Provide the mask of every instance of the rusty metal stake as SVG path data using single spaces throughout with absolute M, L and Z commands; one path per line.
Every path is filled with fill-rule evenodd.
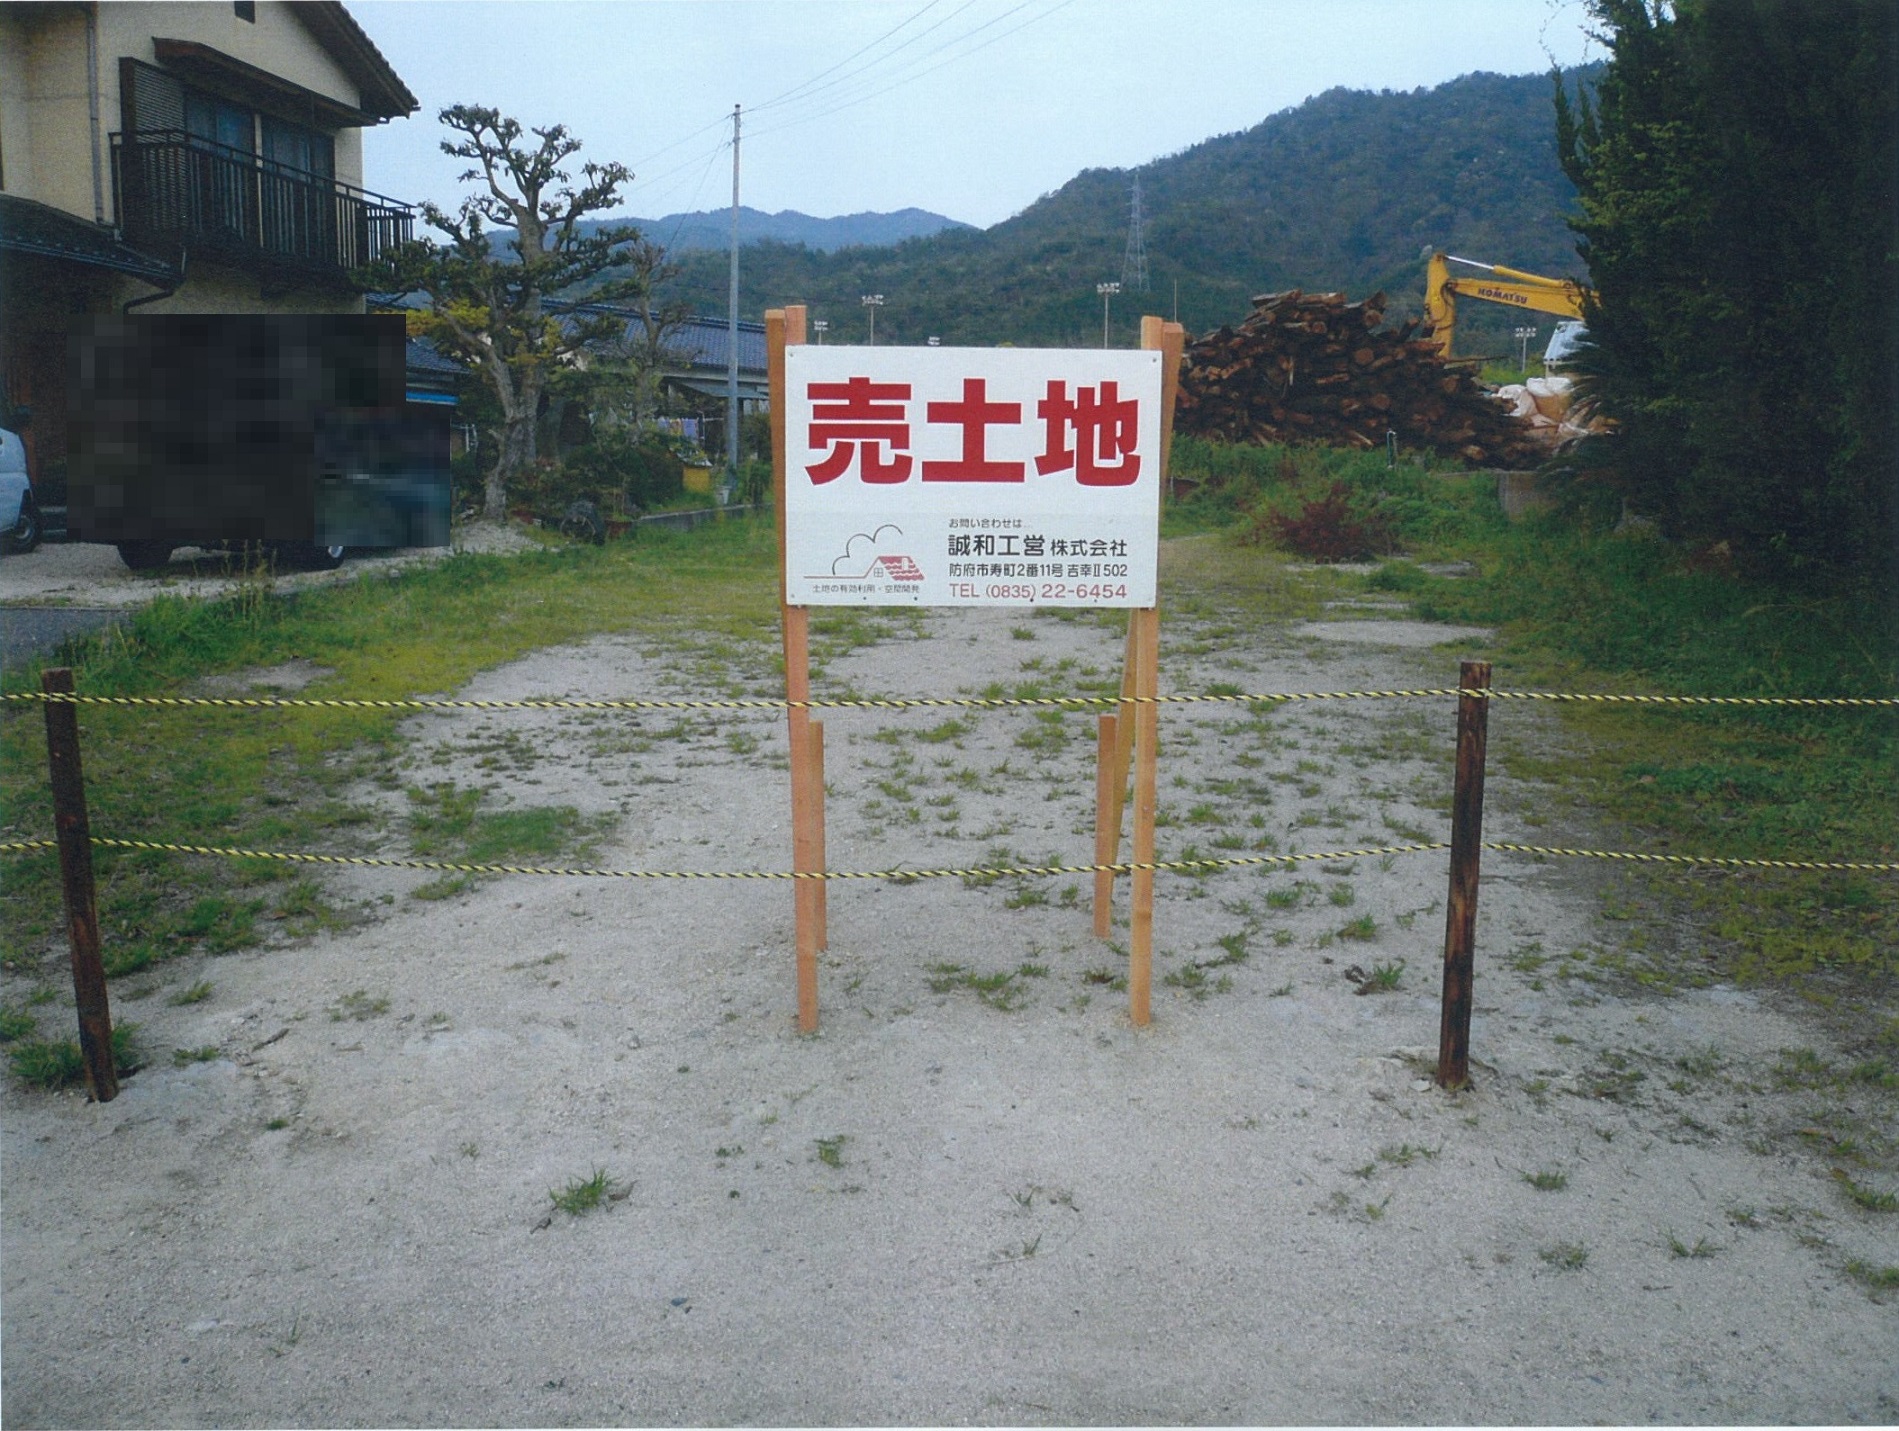
M 96 1102 L 110 1102 L 118 1092 L 107 991 L 102 959 L 88 821 L 75 704 L 48 700 L 44 709 L 57 841 L 67 918 L 81 1050 L 89 1093 Z M 74 683 L 70 667 L 43 671 L 42 688 L 45 693 L 73 693 Z
M 1470 693 L 1489 690 L 1492 669 L 1488 662 L 1465 661 L 1460 664 L 1460 694 L 1452 821 L 1449 888 L 1447 907 L 1439 1061 L 1435 1081 L 1449 1091 L 1464 1087 L 1468 1081 L 1469 1037 L 1473 995 L 1473 959 L 1481 854 L 1488 697 Z

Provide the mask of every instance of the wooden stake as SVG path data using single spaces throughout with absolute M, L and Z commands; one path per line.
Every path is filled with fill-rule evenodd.
M 1135 704 L 1135 769 L 1132 859 L 1137 865 L 1154 861 L 1156 846 L 1158 707 L 1151 698 L 1157 694 L 1158 609 L 1144 608 L 1130 612 L 1130 622 L 1138 634 L 1136 645 L 1136 696 L 1147 698 Z M 1150 1022 L 1154 870 L 1135 870 L 1131 882 L 1130 951 L 1129 989 L 1131 1019 L 1138 1028 Z
M 1110 722 L 1111 744 L 1102 747 L 1098 741 L 1096 863 L 1111 864 L 1118 861 L 1128 773 L 1135 730 L 1134 707 L 1135 634 L 1131 618 L 1126 641 L 1120 698 L 1115 715 L 1105 718 Z M 1105 872 L 1097 874 L 1095 888 L 1094 925 L 1097 936 L 1106 938 L 1110 932 L 1114 876 Z M 1106 801 L 1099 797 L 1105 787 Z
M 1439 1058 L 1436 1082 L 1445 1089 L 1460 1089 L 1468 1083 L 1469 1034 L 1473 995 L 1474 943 L 1482 841 L 1482 815 L 1489 698 L 1480 695 L 1460 694 L 1452 821 Z M 1460 689 L 1466 692 L 1488 690 L 1492 678 L 1489 662 L 1465 661 L 1460 664 Z
M 95 1102 L 110 1102 L 118 1093 L 107 988 L 103 969 L 89 828 L 75 706 L 70 703 L 48 701 L 44 713 L 57 842 L 69 936 L 80 1045 L 88 1091 Z M 48 693 L 72 693 L 75 685 L 71 668 L 56 668 L 42 673 L 42 690 Z
M 800 305 L 766 313 L 773 452 L 774 509 L 779 545 L 781 607 L 787 700 L 797 702 L 810 700 L 808 609 L 786 603 L 785 540 L 786 529 L 787 437 L 785 414 L 787 403 L 786 346 L 805 342 L 806 309 Z M 792 805 L 792 869 L 799 873 L 823 871 L 824 863 L 824 819 L 821 762 L 808 709 L 794 708 L 787 712 Z M 825 944 L 825 901 L 822 880 L 794 880 L 795 954 L 799 1031 L 815 1033 L 819 1018 L 816 954 Z
M 1115 862 L 1119 837 L 1119 795 L 1121 786 L 1116 767 L 1117 719 L 1113 714 L 1098 716 L 1095 863 L 1104 866 Z M 1106 870 L 1097 870 L 1094 882 L 1093 931 L 1096 937 L 1106 939 L 1111 934 L 1111 906 L 1114 875 Z
M 1128 661 L 1122 693 L 1137 696 L 1131 714 L 1134 762 L 1134 812 L 1131 851 L 1134 864 L 1151 864 L 1156 858 L 1155 822 L 1157 805 L 1158 719 L 1158 656 L 1159 622 L 1157 606 L 1129 612 Z M 1131 1021 L 1139 1028 L 1151 1021 L 1151 994 L 1154 870 L 1135 870 L 1131 880 L 1129 995 Z M 1164 484 L 1167 476 L 1180 362 L 1184 346 L 1184 327 L 1149 314 L 1142 319 L 1142 347 L 1162 352 L 1161 463 L 1157 479 Z M 1125 703 L 1120 708 L 1123 722 L 1131 715 Z
M 812 769 L 810 780 L 818 804 L 819 816 L 816 827 L 815 867 L 822 870 L 828 867 L 826 848 L 826 823 L 823 817 L 825 753 L 824 724 L 814 719 L 810 724 L 810 754 Z M 816 885 L 816 948 L 821 951 L 828 948 L 828 881 L 818 881 Z

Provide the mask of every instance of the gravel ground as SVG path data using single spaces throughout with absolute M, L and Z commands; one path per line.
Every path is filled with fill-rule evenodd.
M 334 888 L 377 911 L 354 929 L 264 951 L 176 962 L 114 994 L 156 1055 L 108 1106 L 9 1087 L 2 1093 L 4 1405 L 9 1426 L 304 1425 L 1893 1422 L 1899 1415 L 1899 1317 L 1844 1269 L 1899 1263 L 1898 1219 L 1855 1209 L 1799 1130 L 1813 1104 L 1769 1075 L 1784 1048 L 1836 1053 L 1799 1009 L 1719 982 L 1665 995 L 1619 975 L 1632 922 L 1610 919 L 1590 870 L 1491 855 L 1480 916 L 1474 1087 L 1452 1096 L 1432 1086 L 1446 865 L 1437 853 L 1159 880 L 1154 1024 L 1128 1023 L 1120 948 L 1090 936 L 1086 878 L 833 884 L 820 1035 L 795 1033 L 790 889 L 779 884 L 513 878 L 419 900 L 424 874 L 338 874 Z M 618 824 L 596 855 L 614 869 L 783 869 L 790 845 L 782 720 L 475 712 L 417 717 L 408 778 L 483 788 L 495 806 L 567 805 Z M 1393 701 L 1163 709 L 1161 854 L 1321 850 L 1442 837 L 1454 717 L 1447 703 Z M 840 870 L 1090 857 L 1092 717 L 831 711 L 826 717 L 830 862 Z M 1328 690 L 1445 685 L 1488 638 L 1349 607 L 1307 626 L 1240 625 L 1209 609 L 1163 617 L 1162 690 Z M 1089 617 L 942 611 L 884 622 L 882 638 L 829 660 L 819 691 L 917 695 L 1113 675 L 1119 639 Z M 770 688 L 770 650 L 715 669 L 631 635 L 538 652 L 471 682 L 464 696 L 726 694 L 734 681 Z M 1554 717 L 1512 709 L 1493 720 L 1490 835 L 1580 839 L 1543 787 L 1510 776 L 1511 745 L 1567 738 Z M 607 1193 L 591 1212 L 558 1211 L 549 1195 L 600 1171 Z M 1696 963 L 1694 931 L 1667 925 L 1675 959 Z M 1368 975 L 1401 966 L 1394 990 L 1364 996 Z M 170 1050 L 216 1047 L 218 1057 L 174 1067 Z M 176 1006 L 167 997 L 203 979 L 211 997 Z

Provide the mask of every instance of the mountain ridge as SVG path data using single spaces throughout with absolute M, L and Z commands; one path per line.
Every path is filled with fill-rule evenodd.
M 1240 320 L 1252 294 L 1290 288 L 1390 293 L 1394 318 L 1421 309 L 1424 255 L 1435 247 L 1556 276 L 1582 276 L 1565 218 L 1575 199 L 1555 155 L 1551 76 L 1477 73 L 1410 91 L 1331 89 L 1245 129 L 1218 135 L 1141 165 L 1151 292 L 1121 295 L 1113 306 L 1124 331 L 1139 309 L 1178 317 L 1193 332 Z M 1133 169 L 1086 169 L 1011 217 L 986 229 L 955 227 L 882 247 L 817 250 L 768 238 L 741 247 L 741 314 L 802 301 L 844 341 L 857 341 L 862 293 L 886 294 L 877 328 L 893 342 L 1035 342 L 1069 346 L 1099 343 L 1103 310 L 1094 285 L 1121 279 Z M 711 314 L 724 310 L 728 267 L 722 253 L 675 252 L 681 272 L 667 294 Z M 1471 303 L 1470 332 L 1508 331 L 1512 315 Z M 1564 75 L 1571 87 L 1596 73 L 1591 67 Z

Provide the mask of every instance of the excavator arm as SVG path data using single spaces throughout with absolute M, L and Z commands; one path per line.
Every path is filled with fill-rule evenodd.
M 1427 262 L 1426 315 L 1433 328 L 1432 336 L 1445 359 L 1452 356 L 1457 297 L 1465 296 L 1570 318 L 1580 318 L 1586 290 L 1575 283 L 1439 253 L 1433 253 Z M 1482 276 L 1454 276 L 1449 266 L 1454 262 L 1484 271 Z

